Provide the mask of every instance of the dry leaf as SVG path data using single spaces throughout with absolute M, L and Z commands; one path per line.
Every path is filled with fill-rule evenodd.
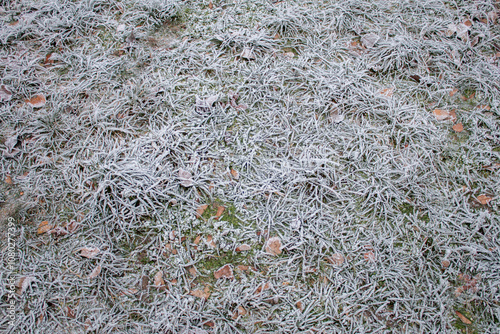
M 483 110 L 489 111 L 491 108 L 489 105 L 478 105 L 477 108 Z
M 68 227 L 66 227 L 69 233 L 72 233 L 76 231 L 79 225 L 78 224 L 75 220 L 71 220 L 69 224 L 66 226 Z
M 212 95 L 204 99 L 202 99 L 198 96 L 196 96 L 196 105 L 195 103 L 196 108 L 197 108 L 202 111 L 209 111 L 212 107 L 215 102 L 219 99 L 219 94 L 215 94 L 217 95 Z
M 216 279 L 225 278 L 230 279 L 234 279 L 233 270 L 232 265 L 228 264 L 225 265 L 214 272 L 214 276 Z
M 29 99 L 25 100 L 25 102 L 32 106 L 34 108 L 40 108 L 44 106 L 46 102 L 45 96 L 41 94 L 39 94 Z
M 447 26 L 447 30 L 445 32 L 446 37 L 450 37 L 457 31 L 457 27 L 454 23 L 451 23 Z
M 182 186 L 187 187 L 192 186 L 194 182 L 193 182 L 191 173 L 182 169 L 180 169 L 178 173 L 178 178 L 180 179 L 181 183 Z
M 99 264 L 98 267 L 97 265 L 89 275 L 89 276 L 87 277 L 91 279 L 96 277 L 100 274 L 101 270 L 101 267 Z
M 449 96 L 451 97 L 455 95 L 458 91 L 459 90 L 458 88 L 454 88 L 454 89 L 450 91 Z
M 252 50 L 248 47 L 244 47 L 244 48 L 240 56 L 240 57 L 244 59 L 251 60 L 255 59 L 255 57 Z
M 330 257 L 327 258 L 327 261 L 331 264 L 338 266 L 342 265 L 343 264 L 345 260 L 344 261 L 344 256 L 341 254 L 337 253 L 335 254 L 334 254 Z
M 74 311 L 75 310 L 73 310 L 68 306 L 66 309 L 66 314 L 68 318 L 70 318 L 74 319 L 76 315 Z
M 39 225 L 37 230 L 37 234 L 42 234 L 47 232 L 53 228 L 53 225 L 50 225 L 48 221 L 42 221 Z
M 201 239 L 201 235 L 199 235 L 195 238 L 194 243 L 194 244 L 198 245 L 199 244 Z
M 493 172 L 496 169 L 500 168 L 500 163 L 493 163 L 495 164 L 483 166 L 482 168 Z
M 209 286 L 205 286 L 204 290 L 193 290 L 189 292 L 189 295 L 196 296 L 194 297 L 202 298 L 206 300 L 209 298 L 210 294 L 210 290 Z
M 487 205 L 493 198 L 485 195 L 484 194 L 477 196 L 477 200 L 483 205 Z
M 96 247 L 85 247 L 80 249 L 80 255 L 87 258 L 93 258 L 99 254 L 100 253 L 100 249 Z
M 4 85 L 0 85 L 0 102 L 7 101 L 9 101 L 12 97 L 12 93 L 10 89 L 6 86 Z
M 209 9 L 213 9 L 213 4 L 211 0 L 208 5 Z
M 18 288 L 17 293 L 19 295 L 23 294 L 31 283 L 35 280 L 35 277 L 31 276 L 26 276 L 19 279 L 16 284 L 17 288 Z
M 149 285 L 149 277 L 147 275 L 143 275 L 141 278 L 140 286 L 141 290 L 147 290 Z
M 269 282 L 267 282 L 259 286 L 256 290 L 254 294 L 260 294 L 262 292 L 267 290 L 271 288 L 271 286 Z
M 218 206 L 215 218 L 218 219 L 221 217 L 225 209 L 225 207 L 223 206 Z
M 494 10 L 492 11 L 491 11 L 487 13 L 487 17 L 489 21 L 494 22 L 497 20 L 498 16 L 497 12 Z
M 445 259 L 441 261 L 442 267 L 444 268 L 448 268 L 450 265 L 451 264 L 449 260 Z
M 246 251 L 250 250 L 251 248 L 250 246 L 246 244 L 243 244 L 241 245 L 237 247 L 236 247 L 235 251 L 237 252 Z
M 441 109 L 434 109 L 433 112 L 434 115 L 438 121 L 451 119 L 453 116 L 451 113 L 451 112 Z
M 233 178 L 237 180 L 239 179 L 239 175 L 238 171 L 235 170 L 231 168 L 230 173 L 233 177 Z
M 303 305 L 301 301 L 298 301 L 296 304 L 297 308 L 301 311 L 303 310 Z
M 368 252 L 364 254 L 364 259 L 367 261 L 371 262 L 375 262 L 376 256 L 375 258 L 375 254 L 371 251 Z
M 239 270 L 246 271 L 249 269 L 249 266 L 242 265 L 238 265 L 237 267 Z
M 472 26 L 472 22 L 468 19 L 466 19 L 463 23 L 465 26 L 470 27 Z
M 160 270 L 155 274 L 154 279 L 154 286 L 159 289 L 165 288 L 165 283 L 163 277 L 163 272 Z
M 193 276 L 196 277 L 197 275 L 197 271 L 195 267 L 193 266 L 189 266 L 188 269 L 189 273 Z
M 458 123 L 456 124 L 452 127 L 454 131 L 458 132 L 462 132 L 464 129 L 463 125 L 462 123 Z
M 207 237 L 205 243 L 210 247 L 215 248 L 216 246 L 215 242 L 213 241 L 213 237 L 211 235 L 207 235 Z
M 271 237 L 266 243 L 266 248 L 265 246 L 267 253 L 268 253 L 272 255 L 277 255 L 281 254 L 281 250 L 282 246 L 280 238 L 276 237 Z
M 387 97 L 392 97 L 393 95 L 394 89 L 392 88 L 385 88 L 379 93 Z
M 196 211 L 196 217 L 199 218 L 200 218 L 208 207 L 208 205 L 206 204 L 199 206 Z
M 10 175 L 6 175 L 5 179 L 5 183 L 12 185 L 13 183 L 12 179 Z
M 238 315 L 243 316 L 247 314 L 247 312 L 245 308 L 241 306 L 238 306 Z
M 48 231 L 49 234 L 54 235 L 57 237 L 61 236 L 69 234 L 68 233 L 68 232 L 65 228 L 58 226 Z
M 456 314 L 463 323 L 469 325 L 473 323 L 469 320 L 469 319 L 459 312 L 457 311 L 455 311 Z
M 330 119 L 332 122 L 337 124 L 342 122 L 344 120 L 345 116 L 343 114 L 339 114 L 338 111 L 336 111 L 331 114 Z
M 367 48 L 373 48 L 375 45 L 380 39 L 381 38 L 377 35 L 373 33 L 370 33 L 363 36 L 360 41 L 361 41 L 362 45 Z

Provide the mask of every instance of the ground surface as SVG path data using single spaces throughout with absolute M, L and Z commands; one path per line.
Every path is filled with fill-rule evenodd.
M 0 108 L 2 253 L 0 327 L 7 328 L 8 277 L 17 279 L 13 333 L 292 333 L 296 332 L 491 333 L 499 331 L 500 238 L 500 168 L 500 75 L 499 6 L 492 1 L 279 1 L 112 1 L 12 1 L 0 8 Z M 14 217 L 16 254 L 13 272 L 8 269 L 6 218 Z

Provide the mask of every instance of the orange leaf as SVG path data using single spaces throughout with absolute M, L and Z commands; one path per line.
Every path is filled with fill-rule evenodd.
M 89 276 L 87 277 L 91 279 L 96 277 L 100 274 L 101 270 L 101 267 L 99 264 L 98 267 L 97 265 L 89 275 Z
M 227 264 L 225 265 L 214 272 L 214 276 L 216 279 L 225 278 L 230 279 L 234 279 L 233 270 L 231 265 L 229 264 Z
M 216 215 L 216 219 L 219 219 L 222 215 L 225 209 L 225 207 L 223 206 L 218 206 Z
M 462 132 L 464 129 L 463 125 L 462 123 L 458 123 L 456 124 L 452 127 L 454 131 L 458 132 Z
M 209 286 L 205 286 L 204 290 L 193 290 L 189 292 L 189 295 L 196 296 L 194 297 L 202 298 L 206 300 L 209 298 L 210 294 L 210 290 Z
M 39 94 L 29 99 L 25 100 L 25 102 L 32 106 L 34 108 L 40 108 L 44 106 L 46 102 L 46 99 L 44 95 L 40 94 Z
M 100 253 L 100 249 L 96 247 L 85 247 L 81 249 L 80 250 L 80 255 L 87 258 L 93 258 Z
M 464 324 L 468 324 L 469 325 L 473 323 L 469 320 L 469 319 L 459 312 L 457 311 L 455 311 L 456 314 L 459 318 Z
M 195 238 L 194 243 L 194 244 L 198 245 L 199 244 L 201 239 L 201 235 L 199 235 Z
M 484 195 L 484 194 L 477 196 L 477 199 L 481 204 L 486 205 L 494 198 Z
M 246 244 L 243 244 L 239 246 L 235 249 L 236 252 L 247 251 L 251 249 L 251 247 L 250 246 Z
M 13 183 L 12 179 L 10 175 L 6 175 L 5 179 L 5 183 L 12 185 Z
M 269 254 L 273 255 L 277 255 L 281 254 L 282 250 L 281 252 L 282 245 L 280 240 L 278 237 L 269 238 L 266 244 L 266 250 Z
M 39 225 L 37 230 L 37 234 L 42 234 L 47 232 L 53 228 L 53 225 L 50 225 L 48 221 L 42 221 Z
M 196 217 L 199 218 L 200 218 L 208 207 L 208 205 L 206 204 L 199 206 L 196 211 Z
M 211 0 L 208 5 L 209 9 L 213 9 L 213 4 Z
M 236 267 L 240 270 L 245 271 L 249 269 L 249 266 L 242 265 L 239 265 Z
M 238 306 L 238 314 L 242 316 L 246 314 L 247 314 L 247 313 L 246 309 L 241 306 Z
M 231 174 L 236 180 L 239 179 L 239 175 L 238 171 L 237 171 L 233 169 L 231 169 L 230 172 Z

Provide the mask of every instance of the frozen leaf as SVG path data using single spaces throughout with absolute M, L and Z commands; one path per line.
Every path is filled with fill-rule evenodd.
M 199 235 L 195 238 L 194 243 L 196 245 L 198 245 L 199 244 L 201 239 L 201 235 Z
M 161 289 L 165 287 L 165 283 L 163 277 L 163 272 L 160 270 L 155 274 L 154 279 L 154 286 L 159 289 Z
M 99 254 L 100 253 L 100 249 L 96 247 L 85 247 L 80 249 L 80 255 L 83 257 L 89 258 L 93 258 Z
M 271 288 L 271 286 L 269 282 L 267 282 L 265 283 L 260 285 L 256 290 L 254 294 L 260 294 L 262 292 L 267 290 Z
M 42 234 L 47 232 L 53 228 L 53 225 L 49 224 L 49 222 L 47 221 L 42 221 L 39 225 L 37 229 L 37 234 Z
M 467 41 L 468 37 L 468 33 L 470 26 L 469 26 L 464 23 L 460 23 L 456 26 L 457 28 L 457 37 L 458 37 L 464 41 Z
M 494 172 L 492 171 L 496 171 L 495 170 L 500 168 L 500 163 L 493 163 L 495 164 L 487 165 L 486 165 L 481 168 Z
M 450 56 L 454 64 L 458 67 L 460 67 L 462 63 L 461 55 L 460 54 L 457 50 L 453 50 L 450 54 Z
M 17 292 L 18 296 L 19 295 L 23 294 L 27 289 L 30 284 L 35 280 L 35 277 L 31 276 L 26 276 L 19 279 L 16 285 L 18 289 Z
M 213 4 L 211 0 L 208 5 L 209 9 L 213 9 Z
M 244 307 L 240 306 L 238 306 L 238 314 L 241 316 L 248 314 L 247 313 L 246 309 Z
M 378 35 L 371 33 L 365 35 L 361 38 L 361 42 L 364 47 L 369 48 L 373 48 L 380 38 Z
M 452 127 L 454 131 L 458 132 L 462 132 L 464 129 L 463 125 L 462 123 L 458 123 L 456 124 Z
M 44 95 L 40 94 L 39 94 L 29 99 L 25 100 L 25 102 L 34 108 L 40 108 L 44 106 L 46 102 L 46 99 Z
M 193 183 L 192 175 L 191 173 L 182 169 L 180 169 L 178 173 L 178 177 L 181 182 L 181 185 L 185 187 L 189 187 L 193 185 L 194 181 Z
M 68 232 L 65 228 L 58 226 L 48 231 L 49 234 L 57 236 L 57 237 L 67 235 L 68 233 Z
M 477 108 L 483 110 L 489 111 L 491 108 L 489 105 L 478 105 Z
M 237 267 L 239 270 L 246 271 L 249 269 L 249 266 L 242 265 L 238 265 Z
M 126 27 L 126 25 L 124 24 L 119 24 L 116 29 L 117 32 L 121 32 L 125 31 Z
M 268 239 L 266 243 L 266 248 L 265 246 L 267 253 L 268 253 L 272 255 L 277 255 L 281 254 L 282 251 L 281 250 L 282 246 L 281 241 L 279 237 L 273 237 L 269 239 Z
M 130 35 L 126 38 L 126 42 L 130 44 L 134 43 L 137 40 L 135 36 L 133 30 Z
M 332 113 L 330 118 L 332 122 L 337 124 L 342 122 L 344 119 L 345 118 L 343 114 L 339 114 L 338 111 L 336 111 Z
M 233 169 L 232 170 L 231 168 L 230 173 L 234 179 L 238 180 L 239 179 L 239 175 L 238 171 L 237 171 Z
M 345 260 L 344 261 L 344 256 L 341 254 L 337 253 L 327 258 L 327 261 L 331 264 L 338 266 L 342 265 L 343 264 Z
M 195 106 L 199 109 L 203 111 L 207 111 L 211 109 L 213 105 L 219 98 L 219 94 L 215 94 L 207 97 L 204 99 L 199 98 L 201 97 L 196 96 L 196 102 Z
M 236 247 L 235 251 L 238 252 L 247 251 L 251 249 L 251 247 L 250 246 L 246 244 L 243 244 L 241 245 L 237 247 Z
M 97 265 L 92 271 L 89 275 L 89 276 L 87 277 L 91 279 L 96 277 L 100 274 L 101 270 L 101 266 L 99 265 Z
M 454 88 L 454 89 L 450 91 L 449 96 L 451 97 L 455 95 L 458 91 L 458 88 Z
M 221 217 L 225 209 L 225 207 L 223 206 L 218 206 L 215 218 L 218 219 Z
M 211 235 L 207 235 L 206 241 L 205 242 L 209 247 L 214 248 L 216 247 L 216 245 L 214 241 L 212 236 Z
M 375 262 L 376 258 L 375 254 L 371 251 L 368 252 L 364 254 L 364 259 L 369 262 Z
M 394 89 L 392 88 L 386 88 L 384 89 L 379 93 L 387 97 L 392 97 L 394 92 Z
M 443 268 L 448 268 L 450 265 L 451 264 L 449 260 L 447 259 L 443 259 L 441 262 Z
M 455 311 L 456 314 L 459 318 L 464 324 L 468 324 L 469 325 L 473 323 L 466 317 L 458 311 Z
M 216 279 L 225 278 L 230 279 L 234 279 L 233 270 L 232 265 L 228 264 L 226 264 L 214 272 L 214 276 Z
M 200 218 L 208 207 L 208 205 L 206 204 L 199 206 L 196 211 L 196 217 L 199 218 Z
M 450 23 L 447 27 L 447 29 L 445 33 L 445 34 L 447 37 L 451 37 L 456 31 L 457 33 L 457 27 L 454 23 Z
M 255 57 L 251 48 L 247 47 L 244 47 L 244 48 L 240 56 L 240 57 L 244 59 L 251 60 L 255 59 Z
M 497 20 L 498 16 L 497 12 L 493 10 L 494 11 L 491 11 L 487 13 L 487 17 L 489 21 L 494 22 Z
M 10 175 L 6 175 L 5 179 L 5 183 L 9 184 L 10 185 L 14 184 L 13 183 L 13 181 Z
M 141 290 L 147 290 L 149 285 L 149 277 L 147 275 L 143 275 L 141 278 L 141 281 L 139 286 Z
M 477 196 L 477 200 L 483 205 L 487 205 L 493 198 L 485 195 L 484 194 Z
M 303 311 L 303 305 L 301 301 L 299 301 L 296 303 L 296 307 L 301 311 Z
M 4 85 L 0 85 L 0 102 L 7 101 L 8 101 L 12 98 L 12 94 L 11 89 Z
M 433 112 L 434 115 L 438 121 L 453 119 L 453 114 L 450 112 L 446 110 L 440 109 L 434 109 Z
M 209 286 L 205 286 L 204 290 L 193 290 L 189 292 L 189 296 L 190 295 L 207 300 L 209 298 L 210 294 L 210 290 Z
M 470 28 L 472 25 L 472 21 L 468 19 L 467 18 L 464 22 L 463 20 L 463 24 L 468 27 Z
M 74 310 L 72 309 L 68 306 L 67 306 L 66 310 L 66 314 L 68 318 L 70 318 L 74 319 L 76 315 Z
M 196 267 L 192 266 L 190 266 L 187 268 L 190 274 L 195 277 L 197 276 L 197 272 Z
M 67 225 L 67 229 L 69 233 L 72 233 L 76 231 L 79 225 L 78 224 L 75 220 L 71 220 L 69 224 Z

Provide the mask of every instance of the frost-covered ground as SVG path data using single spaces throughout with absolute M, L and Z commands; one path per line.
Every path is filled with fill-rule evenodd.
M 17 279 L 14 326 L 8 333 L 366 333 L 496 333 L 500 326 L 500 126 L 500 6 L 491 0 L 469 1 L 400 0 L 388 1 L 292 1 L 238 0 L 232 1 L 128 0 L 116 1 L 25 0 L 4 2 L 0 10 L 0 149 L 2 250 L 0 328 L 8 327 L 9 278 Z M 7 248 L 7 216 L 15 219 L 16 258 L 11 272 Z

